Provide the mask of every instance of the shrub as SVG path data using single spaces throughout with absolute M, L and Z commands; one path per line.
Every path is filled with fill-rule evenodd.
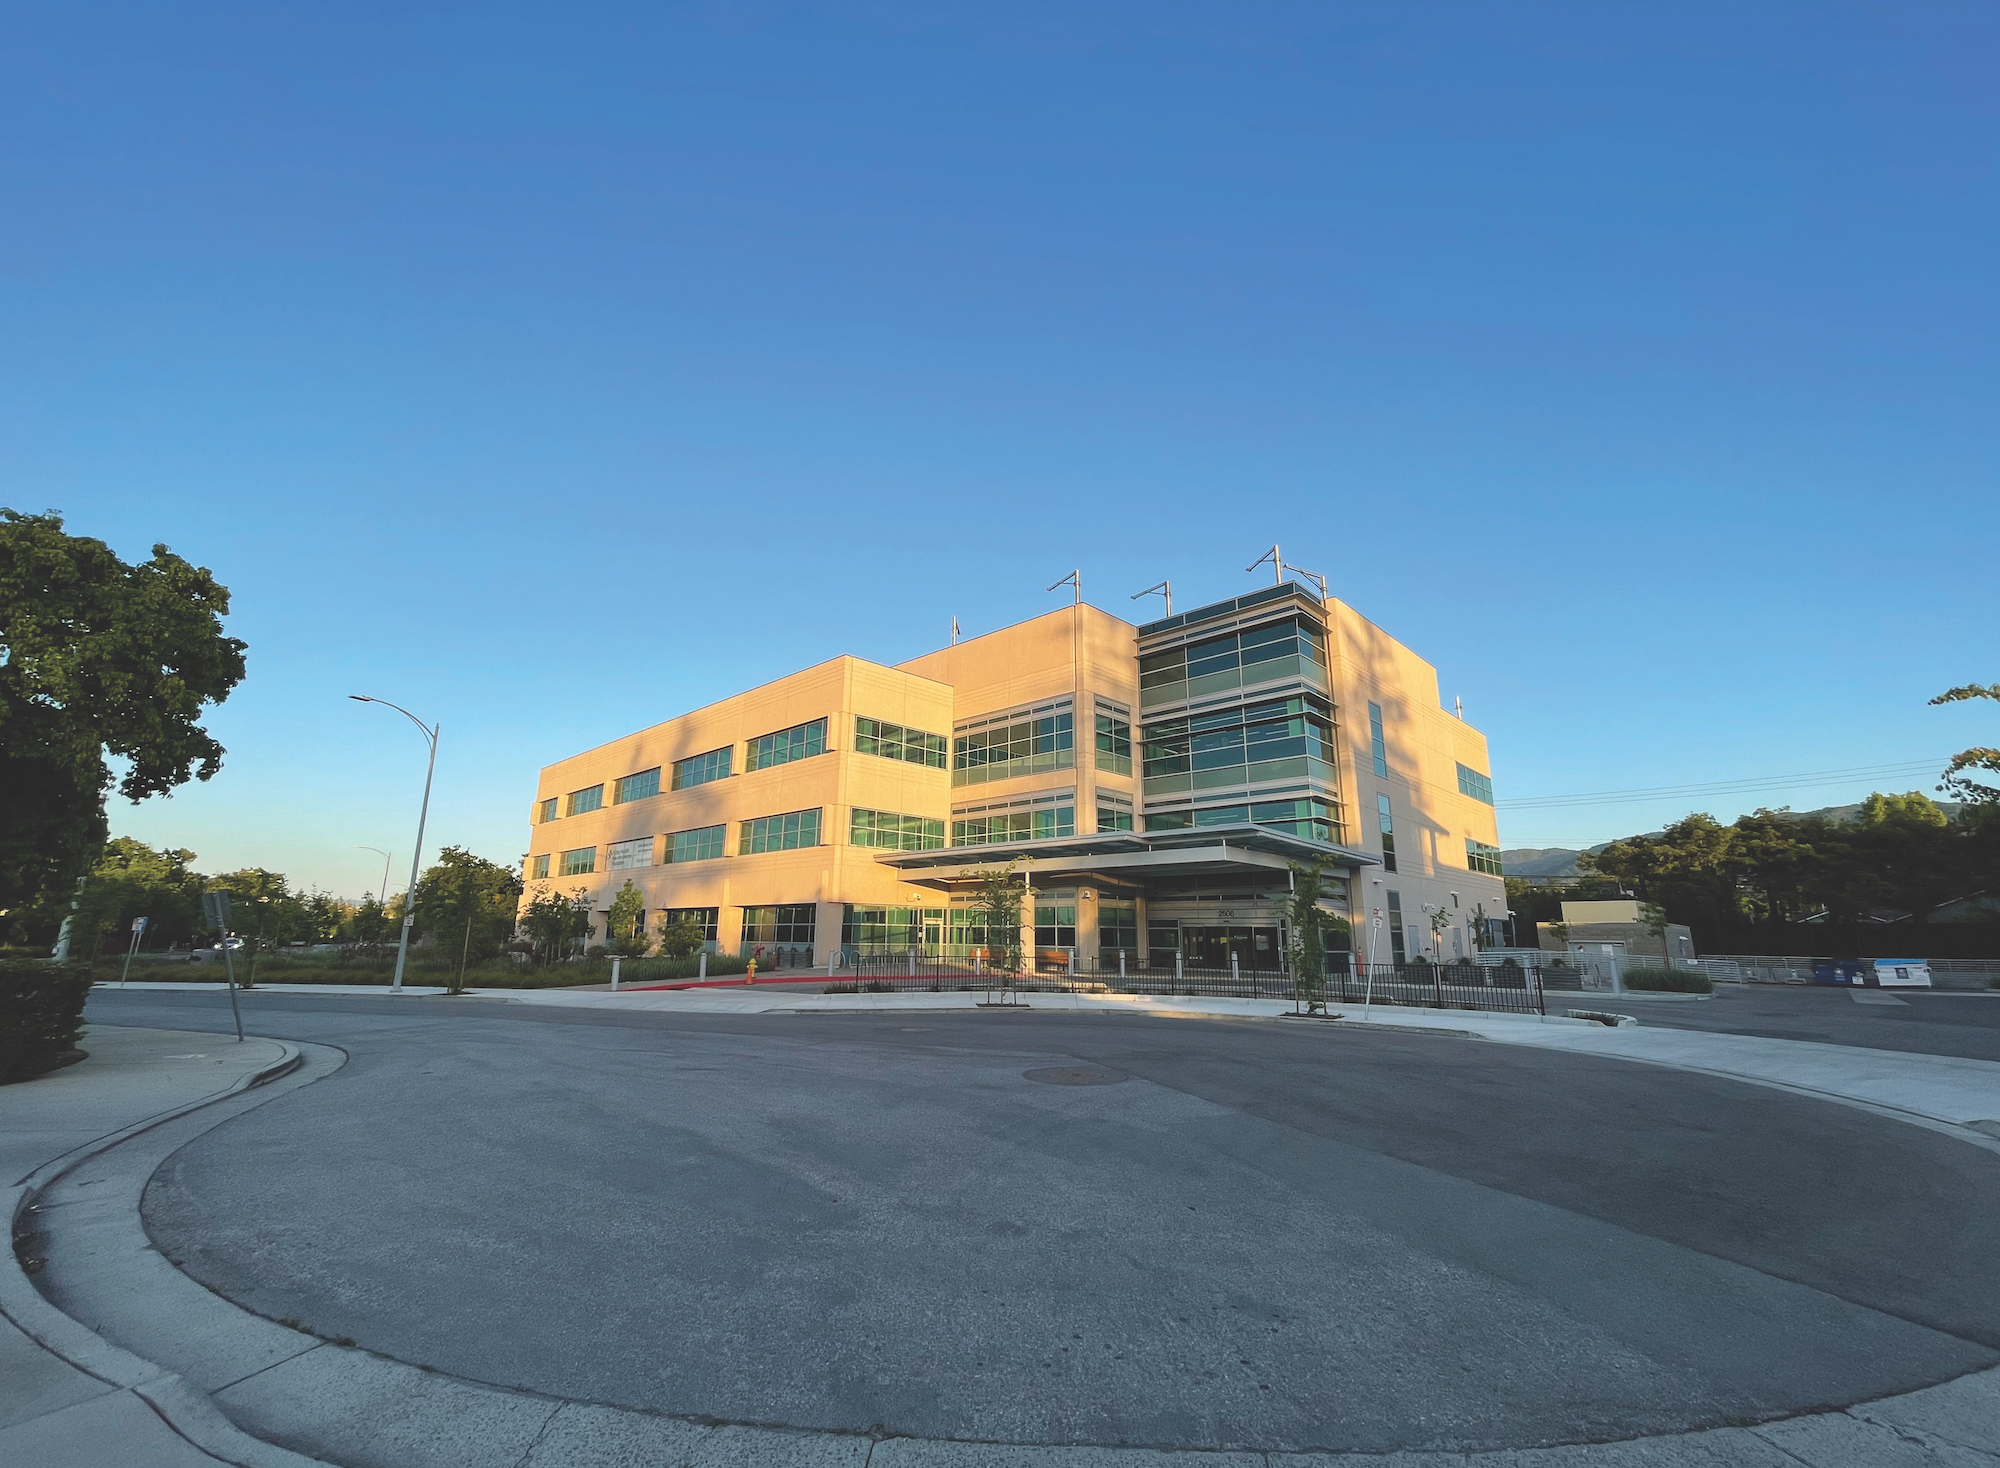
M 87 968 L 60 966 L 43 959 L 0 959 L 0 1084 L 29 1080 L 54 1069 L 77 1049 L 82 1029 L 82 1012 L 92 982 Z
M 1656 967 L 1641 967 L 1628 970 L 1621 976 L 1625 987 L 1634 990 L 1708 994 L 1713 992 L 1713 983 L 1705 973 L 1692 970 L 1678 970 Z

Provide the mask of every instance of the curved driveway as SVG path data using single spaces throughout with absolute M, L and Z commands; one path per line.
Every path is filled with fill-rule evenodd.
M 257 1032 L 344 1045 L 354 1058 L 339 1074 L 217 1128 L 176 1156 L 148 1191 L 148 1227 L 188 1272 L 250 1308 L 461 1376 L 573 1398 L 721 1419 L 1003 1441 L 1309 1449 L 1477 1448 L 1612 1439 L 1802 1412 L 1925 1385 L 2000 1359 L 2000 1155 L 1853 1109 L 1655 1067 L 1435 1037 L 1089 1015 L 616 1016 L 461 1001 L 249 996 Z M 203 1028 L 210 997 L 99 996 L 94 1020 Z

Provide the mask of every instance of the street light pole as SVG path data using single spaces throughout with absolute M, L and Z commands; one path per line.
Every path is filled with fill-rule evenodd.
M 391 991 L 393 995 L 402 991 L 411 929 L 414 919 L 414 890 L 417 883 L 423 846 L 429 796 L 432 784 L 440 725 L 427 727 L 414 714 L 388 701 L 361 695 L 349 695 L 354 701 L 383 704 L 404 715 L 425 735 L 429 748 L 429 759 L 415 847 Z
M 369 846 L 357 845 L 352 849 L 363 849 L 383 855 L 385 859 L 384 873 L 378 898 L 378 904 L 386 904 L 386 884 L 392 859 L 391 853 Z

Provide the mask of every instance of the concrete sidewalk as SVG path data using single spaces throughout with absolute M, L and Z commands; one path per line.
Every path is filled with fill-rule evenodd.
M 97 1340 L 44 1302 L 24 1274 L 10 1263 L 0 1267 L 0 1463 L 53 1468 L 158 1468 L 268 1461 L 269 1448 L 226 1426 L 192 1429 L 225 1456 L 210 1454 L 169 1425 L 158 1403 L 175 1411 L 178 1380 Z M 35 1080 L 0 1087 L 0 1177 L 4 1177 L 6 1217 L 16 1220 L 27 1196 L 112 1141 L 247 1086 L 297 1060 L 294 1047 L 268 1039 L 236 1040 L 215 1034 L 91 1026 L 84 1037 L 87 1060 Z M 238 1436 L 253 1446 L 249 1454 L 233 1450 Z

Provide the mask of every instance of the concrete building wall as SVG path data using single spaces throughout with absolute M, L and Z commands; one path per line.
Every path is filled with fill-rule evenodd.
M 1337 598 L 1328 604 L 1330 669 L 1339 719 L 1342 782 L 1354 820 L 1350 843 L 1380 853 L 1378 796 L 1388 795 L 1395 827 L 1397 871 L 1370 870 L 1358 884 L 1353 900 L 1357 947 L 1365 951 L 1367 935 L 1360 928 L 1382 912 L 1376 962 L 1391 961 L 1389 892 L 1398 895 L 1407 956 L 1427 952 L 1446 960 L 1471 954 L 1469 923 L 1476 911 L 1497 920 L 1507 911 L 1504 878 L 1469 867 L 1465 839 L 1499 847 L 1495 807 L 1458 791 L 1458 764 L 1492 777 L 1486 736 L 1441 704 L 1436 667 Z M 1381 709 L 1388 775 L 1375 774 L 1369 706 Z M 1434 943 L 1426 907 L 1445 911 L 1452 924 L 1440 943 Z
M 590 892 L 600 914 L 628 878 L 641 891 L 649 917 L 670 908 L 718 908 L 718 948 L 737 949 L 744 908 L 814 903 L 818 948 L 838 941 L 842 905 L 929 908 L 944 905 L 939 892 L 911 884 L 850 839 L 850 813 L 858 808 L 922 817 L 950 824 L 954 807 L 996 804 L 1074 788 L 1076 835 L 1096 833 L 1099 791 L 1121 799 L 1144 831 L 1138 626 L 1088 605 L 1065 607 L 890 667 L 851 657 L 839 657 L 549 765 L 537 781 L 536 803 L 599 784 L 606 788 L 601 810 L 531 824 L 529 889 Z M 1358 949 L 1366 950 L 1366 919 L 1391 890 L 1400 895 L 1409 957 L 1432 950 L 1426 903 L 1451 914 L 1451 927 L 1435 951 L 1446 960 L 1471 952 L 1469 922 L 1476 908 L 1495 919 L 1505 912 L 1504 883 L 1466 867 L 1465 837 L 1498 847 L 1493 807 L 1458 792 L 1457 764 L 1491 774 L 1484 736 L 1439 705 L 1436 669 L 1352 609 L 1337 601 L 1326 604 L 1327 654 L 1344 843 L 1377 852 L 1376 795 L 1389 795 L 1397 833 L 1398 872 L 1366 868 L 1348 887 Z M 1073 761 L 1068 767 L 956 787 L 950 771 L 855 752 L 857 714 L 953 739 L 955 727 L 1009 710 L 1033 709 L 1068 699 L 1073 720 Z M 818 847 L 742 855 L 741 822 L 755 817 L 815 809 L 823 813 Z M 826 753 L 746 773 L 747 741 L 819 718 L 827 719 Z M 730 777 L 677 792 L 670 788 L 673 762 L 725 747 L 733 751 Z M 726 856 L 682 864 L 669 862 L 672 833 L 723 824 Z M 1096 752 L 1095 717 L 1101 711 L 1130 727 L 1130 771 L 1107 768 Z M 1136 898 L 1142 942 L 1147 920 L 1143 894 L 1091 886 L 1077 893 L 1079 947 L 1095 947 L 1095 908 L 1106 896 Z M 619 778 L 655 767 L 661 770 L 661 793 L 621 805 L 612 799 Z M 649 838 L 651 866 L 614 872 L 609 865 L 612 843 Z M 1367 705 L 1382 708 L 1389 774 L 1373 772 Z M 594 847 L 594 872 L 562 877 L 561 852 Z M 532 876 L 539 856 L 551 857 L 549 877 Z M 1386 937 L 1376 960 L 1391 957 Z

